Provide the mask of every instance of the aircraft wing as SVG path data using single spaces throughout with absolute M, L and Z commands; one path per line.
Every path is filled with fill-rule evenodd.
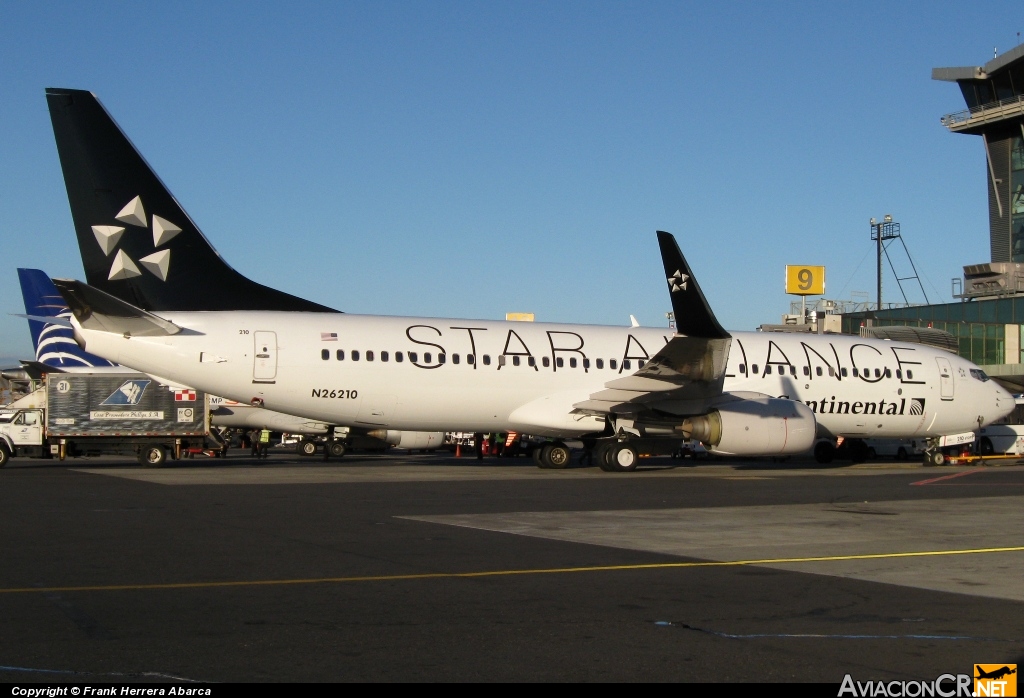
M 574 404 L 574 412 L 588 414 L 630 413 L 650 409 L 682 414 L 703 411 L 709 401 L 722 395 L 731 337 L 718 323 L 673 236 L 659 230 L 658 236 L 678 333 L 636 373 L 607 382 L 604 390 L 591 394 L 588 400 Z

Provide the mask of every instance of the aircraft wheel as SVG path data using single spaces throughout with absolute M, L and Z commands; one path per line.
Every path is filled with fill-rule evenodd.
M 0 468 L 5 467 L 10 457 L 10 453 L 8 451 L 5 446 L 0 446 Z
M 861 463 L 868 459 L 869 453 L 869 448 L 863 440 L 859 439 L 854 439 L 849 443 L 848 451 L 851 462 L 856 463 Z
M 825 441 L 821 441 L 814 446 L 814 456 L 817 463 L 822 464 L 827 464 L 832 462 L 835 456 L 836 448 L 832 443 Z
M 936 450 L 926 454 L 924 462 L 925 466 L 942 466 L 945 462 L 945 457 L 941 450 Z
M 335 441 L 329 444 L 329 452 L 332 457 L 340 457 L 344 456 L 347 450 L 345 443 L 340 441 Z
M 609 449 L 608 456 L 609 467 L 612 472 L 627 472 L 634 471 L 637 467 L 639 459 L 638 453 L 634 447 L 628 444 L 618 444 Z
M 166 463 L 166 450 L 161 446 L 148 446 L 141 449 L 138 456 L 139 461 L 143 466 L 156 468 L 161 467 Z
M 544 462 L 546 468 L 553 469 L 564 469 L 569 465 L 571 458 L 571 451 L 566 445 L 560 442 L 556 442 L 545 447 L 541 457 Z
M 544 468 L 543 458 L 542 460 L 543 448 L 548 444 L 538 444 L 533 447 L 530 452 L 530 455 L 535 464 L 540 468 Z
M 592 462 L 596 465 L 603 471 L 610 472 L 609 459 L 609 452 L 612 444 L 604 443 L 599 443 L 594 448 L 592 454 Z
M 299 455 L 310 457 L 315 455 L 318 447 L 314 441 L 303 439 L 297 444 L 297 451 Z
M 979 445 L 980 455 L 986 456 L 994 454 L 994 448 L 992 443 L 989 437 L 982 437 Z

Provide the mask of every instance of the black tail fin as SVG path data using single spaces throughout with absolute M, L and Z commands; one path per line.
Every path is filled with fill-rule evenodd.
M 284 310 L 332 312 L 332 309 L 253 282 L 232 269 L 217 253 L 92 93 L 88 91 L 50 88 L 45 91 L 86 276 L 88 284 L 143 309 L 153 311 L 230 310 Z
M 677 333 L 692 337 L 718 339 L 730 337 L 717 321 L 679 248 L 673 235 L 659 230 L 657 234 L 670 293 Z

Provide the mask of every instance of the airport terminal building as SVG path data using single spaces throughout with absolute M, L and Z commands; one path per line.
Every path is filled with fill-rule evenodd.
M 987 182 L 991 258 L 989 262 L 965 266 L 963 284 L 954 303 L 878 310 L 845 314 L 842 320 L 843 333 L 858 334 L 863 327 L 909 326 L 945 330 L 958 340 L 960 354 L 1019 392 L 1024 392 L 1024 367 L 1021 350 L 1024 346 L 1024 179 L 1024 48 L 1022 44 L 981 66 L 932 69 L 932 79 L 957 83 L 967 108 L 944 116 L 940 120 L 951 133 L 979 136 L 986 155 L 984 176 Z

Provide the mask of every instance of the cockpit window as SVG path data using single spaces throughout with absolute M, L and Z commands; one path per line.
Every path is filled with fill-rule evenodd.
M 990 380 L 989 376 L 985 372 L 980 369 L 970 369 L 971 376 L 983 382 Z

